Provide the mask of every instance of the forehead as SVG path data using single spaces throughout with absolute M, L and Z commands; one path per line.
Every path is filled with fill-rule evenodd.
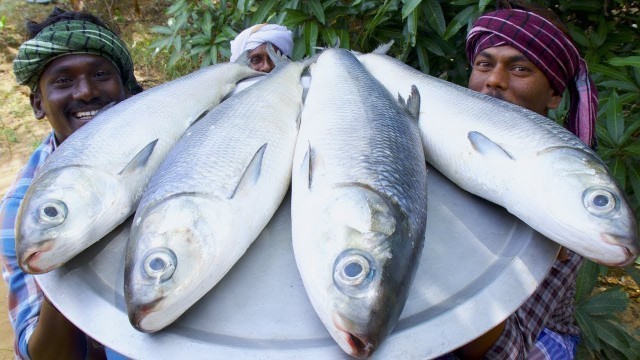
M 477 53 L 476 57 L 485 57 L 504 60 L 517 61 L 530 61 L 524 54 L 515 48 L 509 45 L 502 45 L 500 46 L 490 47 L 483 50 Z
M 104 57 L 92 54 L 69 54 L 54 59 L 49 62 L 41 74 L 42 77 L 60 72 L 81 71 L 91 70 L 97 68 L 109 68 L 117 70 L 117 67 L 110 61 Z

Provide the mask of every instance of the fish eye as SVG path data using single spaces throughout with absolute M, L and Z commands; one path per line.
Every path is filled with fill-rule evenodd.
M 145 256 L 144 264 L 143 268 L 144 274 L 151 278 L 163 282 L 171 278 L 177 266 L 177 258 L 174 252 L 167 248 L 161 248 L 159 249 L 155 249 Z
M 371 282 L 375 273 L 375 263 L 369 254 L 354 249 L 350 249 L 345 251 L 338 256 L 334 265 L 334 283 L 340 291 L 350 296 L 353 295 Z
M 583 194 L 583 202 L 586 209 L 592 214 L 596 216 L 602 216 L 607 214 L 614 210 L 617 206 L 618 202 L 616 196 L 611 192 L 607 190 L 599 188 L 588 188 Z
M 51 226 L 55 226 L 59 225 L 64 222 L 67 216 L 67 209 L 66 205 L 62 202 L 57 200 L 53 200 L 45 203 L 38 207 L 38 218 L 40 223 Z

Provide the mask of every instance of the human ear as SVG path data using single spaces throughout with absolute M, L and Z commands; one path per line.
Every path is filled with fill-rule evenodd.
M 547 109 L 556 109 L 559 105 L 562 99 L 562 95 L 552 95 L 549 99 L 547 103 Z
M 42 95 L 38 92 L 32 92 L 30 95 L 30 101 L 34 114 L 35 118 L 40 120 L 44 118 L 46 114 L 43 108 Z

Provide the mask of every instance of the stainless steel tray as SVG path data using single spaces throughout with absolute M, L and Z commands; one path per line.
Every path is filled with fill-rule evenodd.
M 290 199 L 288 195 L 272 220 L 242 258 L 220 283 L 173 324 L 158 333 L 148 334 L 138 332 L 129 323 L 123 296 L 124 251 L 131 219 L 58 270 L 37 276 L 40 286 L 54 305 L 81 329 L 98 341 L 124 355 L 138 359 L 349 359 L 332 339 L 318 318 L 307 297 L 296 266 L 291 243 L 290 216 Z M 428 165 L 428 221 L 425 246 L 418 271 L 406 305 L 396 328 L 374 355 L 374 359 L 427 359 L 446 353 L 468 342 L 502 321 L 525 301 L 544 277 L 553 262 L 559 247 L 499 207 L 462 190 Z

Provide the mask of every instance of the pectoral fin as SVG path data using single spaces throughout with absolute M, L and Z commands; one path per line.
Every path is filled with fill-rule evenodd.
M 494 142 L 490 139 L 481 133 L 476 131 L 472 131 L 468 133 L 468 138 L 471 144 L 476 151 L 482 155 L 487 156 L 505 159 L 514 160 L 512 156 L 502 147 Z
M 145 167 L 147 163 L 149 158 L 153 152 L 158 141 L 158 138 L 145 146 L 126 166 L 122 169 L 118 175 L 121 175 L 134 172 L 140 169 Z
M 308 147 L 303 159 L 303 161 L 300 168 L 301 178 L 307 180 L 307 189 L 310 189 L 312 180 L 312 164 L 311 159 L 312 153 L 310 145 L 310 143 L 308 143 Z
M 253 187 L 257 182 L 260 177 L 263 158 L 267 147 L 267 143 L 265 143 L 257 150 L 250 162 L 246 168 L 234 190 L 229 197 L 231 199 L 238 194 L 248 189 Z

